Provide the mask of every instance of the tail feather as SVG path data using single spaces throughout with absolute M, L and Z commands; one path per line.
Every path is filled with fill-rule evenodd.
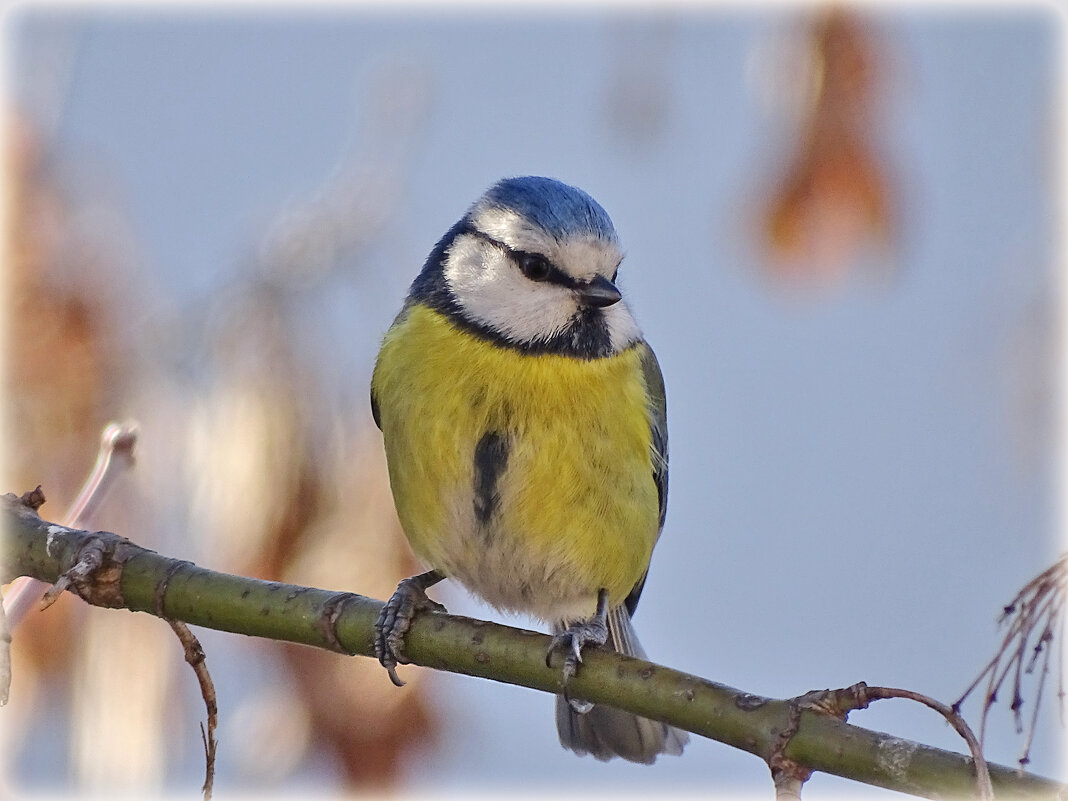
M 617 756 L 629 761 L 650 764 L 661 754 L 680 755 L 689 737 L 686 733 L 668 725 L 603 705 L 595 705 L 586 713 L 576 712 L 563 696 L 556 698 L 556 715 L 559 738 L 562 745 L 580 755 L 589 754 L 600 760 L 608 760 Z M 645 653 L 638 640 L 625 607 L 621 606 L 610 611 L 608 618 L 609 644 L 619 653 L 644 659 Z M 554 626 L 554 631 L 563 631 L 567 624 L 559 623 Z

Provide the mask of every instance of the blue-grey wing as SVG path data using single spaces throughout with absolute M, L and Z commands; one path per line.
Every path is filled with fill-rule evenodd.
M 663 378 L 656 356 L 648 344 L 643 341 L 635 346 L 640 349 L 641 364 L 650 414 L 650 421 L 653 477 L 658 494 L 659 514 L 659 531 L 663 528 L 666 516 L 668 487 L 668 434 L 667 427 L 666 394 Z M 643 575 L 641 579 L 628 596 L 625 602 L 628 612 L 633 615 L 647 576 Z
M 642 351 L 641 362 L 650 412 L 650 423 L 652 435 L 653 465 L 653 476 L 658 491 L 659 513 L 659 526 L 662 530 L 666 518 L 668 483 L 668 437 L 665 387 L 662 374 L 654 352 L 646 343 L 642 342 L 638 346 Z

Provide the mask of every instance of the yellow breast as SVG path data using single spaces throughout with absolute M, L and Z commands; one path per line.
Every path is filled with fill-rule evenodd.
M 417 304 L 386 335 L 372 382 L 384 436 L 392 489 L 402 525 L 415 552 L 431 566 L 460 581 L 499 608 L 526 611 L 548 620 L 590 612 L 598 589 L 608 588 L 611 605 L 619 605 L 645 572 L 658 534 L 658 497 L 652 473 L 650 419 L 638 348 L 633 347 L 615 356 L 590 360 L 547 354 L 533 355 L 496 345 L 459 328 L 438 312 Z M 507 441 L 507 464 L 495 484 L 498 501 L 491 516 L 476 514 L 475 448 L 486 432 L 495 432 Z

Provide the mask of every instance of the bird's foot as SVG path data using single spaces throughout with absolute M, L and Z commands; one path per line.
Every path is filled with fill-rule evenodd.
M 396 674 L 396 665 L 410 663 L 404 654 L 405 637 L 415 616 L 422 611 L 446 612 L 445 607 L 426 596 L 426 589 L 442 580 L 444 576 L 435 570 L 402 580 L 393 594 L 383 607 L 374 626 L 374 653 L 381 665 L 386 668 L 392 682 L 399 687 L 406 683 Z
M 594 704 L 569 697 L 566 691 L 570 679 L 576 674 L 578 667 L 582 662 L 582 650 L 587 644 L 604 645 L 608 640 L 607 611 L 607 591 L 603 589 L 599 592 L 597 610 L 592 618 L 569 625 L 565 630 L 554 635 L 546 654 L 546 666 L 551 667 L 551 659 L 554 652 L 562 649 L 565 653 L 563 676 L 564 695 L 570 705 L 576 712 L 583 714 L 591 709 Z

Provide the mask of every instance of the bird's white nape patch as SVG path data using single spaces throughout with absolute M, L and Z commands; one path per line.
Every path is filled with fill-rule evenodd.
M 518 344 L 530 344 L 548 340 L 565 329 L 579 311 L 580 304 L 573 290 L 550 282 L 535 282 L 525 277 L 502 248 L 473 235 L 460 234 L 446 252 L 443 274 L 450 292 L 466 316 Z M 641 333 L 624 301 L 601 310 L 609 333 L 611 350 L 617 353 L 641 338 Z M 587 241 L 579 240 L 572 243 L 579 254 L 592 247 Z M 605 263 L 616 257 L 602 248 L 595 251 Z M 609 277 L 618 263 L 617 257 L 610 268 Z M 590 275 L 598 274 L 601 270 L 593 270 Z

